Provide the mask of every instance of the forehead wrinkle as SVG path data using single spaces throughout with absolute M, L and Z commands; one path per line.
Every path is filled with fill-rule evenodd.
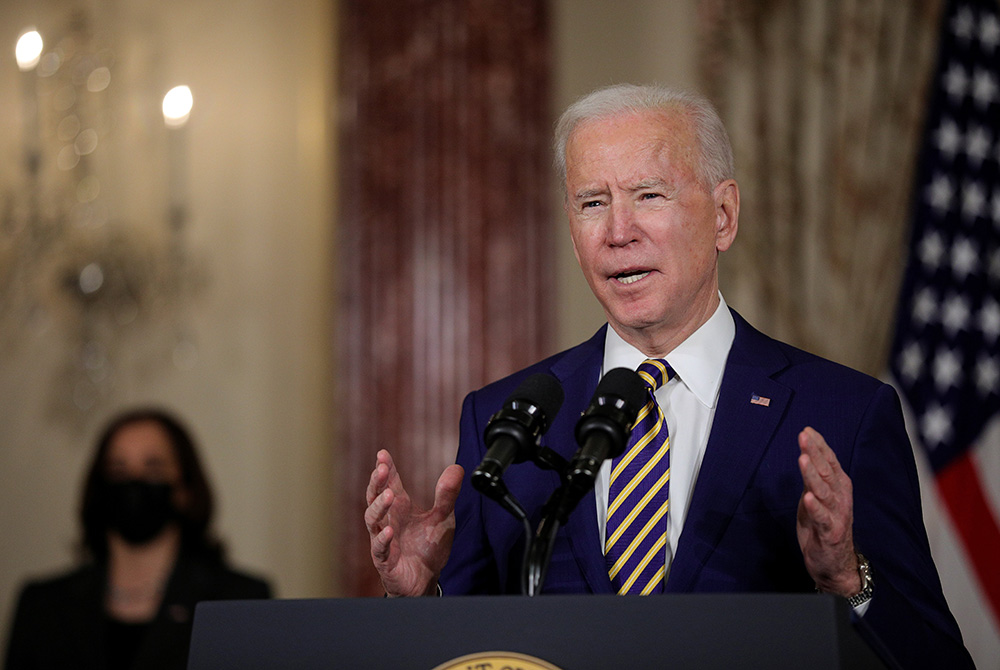
M 629 192 L 633 192 L 647 188 L 661 188 L 670 187 L 676 178 L 675 174 L 681 166 L 678 161 L 683 162 L 686 157 L 664 136 L 658 135 L 640 140 L 632 154 L 638 159 L 641 171 L 646 174 L 636 173 L 617 178 L 618 187 Z M 653 173 L 648 172 L 649 158 L 656 167 Z M 648 157 L 645 161 L 642 157 Z
M 634 193 L 645 188 L 663 188 L 676 190 L 678 180 L 685 181 L 681 173 L 688 169 L 693 170 L 694 149 L 691 145 L 690 129 L 684 123 L 685 119 L 679 119 L 669 112 L 660 116 L 663 123 L 652 135 L 641 136 L 632 138 L 630 147 L 612 147 L 599 141 L 596 145 L 591 145 L 574 161 L 568 161 L 567 181 L 571 181 L 570 174 L 574 172 L 586 174 L 592 165 L 605 165 L 617 163 L 614 158 L 624 155 L 629 156 L 633 159 L 615 168 L 616 175 L 605 175 L 577 190 L 570 197 L 575 200 L 607 195 L 614 189 Z M 578 138 L 574 129 L 567 144 L 567 156 L 573 152 L 570 148 Z M 650 174 L 648 162 L 651 158 L 656 165 L 654 173 Z M 575 171 L 573 163 L 579 166 Z

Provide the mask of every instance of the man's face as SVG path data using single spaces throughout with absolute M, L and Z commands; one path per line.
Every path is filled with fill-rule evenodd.
M 718 306 L 717 255 L 729 247 L 736 233 L 738 210 L 738 189 L 731 179 L 710 190 L 698 180 L 696 143 L 690 122 L 679 112 L 641 112 L 581 123 L 574 129 L 567 144 L 566 209 L 576 257 L 591 288 L 618 334 L 648 355 L 664 355 L 707 320 Z

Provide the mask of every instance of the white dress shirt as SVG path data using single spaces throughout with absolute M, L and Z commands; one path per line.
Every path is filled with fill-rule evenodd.
M 670 443 L 669 509 L 667 519 L 666 565 L 668 573 L 684 522 L 707 443 L 717 405 L 724 368 L 735 336 L 735 324 L 732 316 L 720 293 L 720 304 L 710 319 L 665 357 L 677 375 L 655 392 L 655 398 L 665 414 Z M 621 367 L 635 370 L 648 356 L 624 341 L 610 326 L 607 330 L 601 374 L 614 368 Z M 604 543 L 611 464 L 610 458 L 603 464 L 595 485 L 599 529 L 602 547 Z

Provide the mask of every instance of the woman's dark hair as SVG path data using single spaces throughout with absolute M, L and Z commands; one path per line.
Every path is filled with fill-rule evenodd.
M 100 435 L 92 461 L 85 478 L 80 513 L 83 534 L 81 542 L 83 552 L 95 561 L 104 562 L 108 556 L 107 526 L 102 508 L 102 492 L 105 482 L 105 461 L 112 438 L 123 428 L 133 424 L 151 422 L 161 426 L 167 434 L 180 467 L 182 482 L 187 494 L 187 508 L 178 511 L 178 520 L 182 534 L 182 552 L 205 554 L 218 558 L 222 558 L 222 546 L 209 530 L 214 508 L 213 497 L 193 439 L 190 433 L 180 421 L 165 410 L 149 407 L 143 407 L 127 411 L 112 418 Z

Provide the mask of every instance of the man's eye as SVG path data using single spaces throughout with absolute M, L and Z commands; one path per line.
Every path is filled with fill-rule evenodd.
M 653 199 L 661 197 L 659 193 L 645 193 L 641 194 L 640 199 L 646 200 Z
M 596 207 L 603 203 L 601 201 L 594 200 L 590 201 L 585 201 L 580 208 L 584 209 Z

